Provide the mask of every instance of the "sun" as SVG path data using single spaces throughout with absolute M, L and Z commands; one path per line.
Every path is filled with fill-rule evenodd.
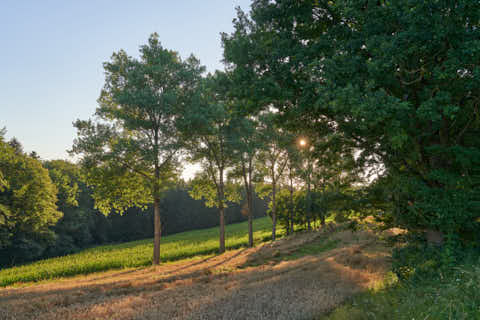
M 305 139 L 300 139 L 299 142 L 300 146 L 306 146 L 307 142 Z

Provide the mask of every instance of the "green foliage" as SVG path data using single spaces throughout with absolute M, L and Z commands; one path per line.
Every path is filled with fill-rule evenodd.
M 224 215 L 224 210 L 226 198 L 225 181 L 227 169 L 231 166 L 235 158 L 232 148 L 232 130 L 233 105 L 228 93 L 231 84 L 228 74 L 216 70 L 214 75 L 210 74 L 200 82 L 195 101 L 191 108 L 185 109 L 178 122 L 178 127 L 182 137 L 183 145 L 188 153 L 190 161 L 200 163 L 205 171 L 196 181 L 192 194 L 198 199 L 202 197 L 207 200 L 208 205 L 215 206 L 219 209 L 220 229 L 219 245 L 221 253 L 225 250 Z
M 64 160 L 53 160 L 44 162 L 44 166 L 48 171 L 53 183 L 56 185 L 58 191 L 57 196 L 60 208 L 64 208 L 67 206 L 78 206 L 79 186 L 79 181 L 81 178 L 80 169 L 74 164 Z
M 296 128 L 310 127 L 321 136 L 327 134 L 337 138 L 334 145 L 352 147 L 358 150 L 355 164 L 365 169 L 374 169 L 392 183 L 387 186 L 393 209 L 383 213 L 391 215 L 393 223 L 413 229 L 426 228 L 459 235 L 478 232 L 478 224 L 473 222 L 480 216 L 480 193 L 476 191 L 480 153 L 478 98 L 480 90 L 480 75 L 478 63 L 480 56 L 480 12 L 478 2 L 470 0 L 454 1 L 399 1 L 381 2 L 356 0 L 352 1 L 281 1 L 255 0 L 249 16 L 240 11 L 234 25 L 236 30 L 230 35 L 224 35 L 225 58 L 237 81 L 243 83 L 244 94 L 261 97 L 255 111 L 276 107 L 283 116 L 283 124 Z
M 450 246 L 444 247 L 438 247 L 427 244 L 419 235 L 412 234 L 401 236 L 406 245 L 394 250 L 392 267 L 394 272 L 386 276 L 384 285 L 377 289 L 357 296 L 347 303 L 333 311 L 326 319 L 423 319 L 427 318 L 438 319 L 476 319 L 480 317 L 479 292 L 480 275 L 478 250 L 459 246 L 457 242 L 452 242 Z
M 49 228 L 55 224 L 62 215 L 57 209 L 56 202 L 57 189 L 49 177 L 48 172 L 39 161 L 19 152 L 12 147 L 0 140 L 0 170 L 2 174 L 4 183 L 0 192 L 0 264 L 9 263 L 16 260 L 22 261 L 38 257 L 43 253 L 46 245 L 54 240 L 54 235 Z
M 193 56 L 183 62 L 177 53 L 163 48 L 158 39 L 158 35 L 154 34 L 148 39 L 148 44 L 140 47 L 140 59 L 131 58 L 123 50 L 113 54 L 110 62 L 104 64 L 106 76 L 105 84 L 98 101 L 100 106 L 96 109 L 97 122 L 77 120 L 74 124 L 78 131 L 78 136 L 74 143 L 72 153 L 82 155 L 81 163 L 85 170 L 86 181 L 93 189 L 93 196 L 99 209 L 107 214 L 111 209 L 121 212 L 132 206 L 145 207 L 163 192 L 175 176 L 178 165 L 175 156 L 179 148 L 175 120 L 181 108 L 186 108 L 192 96 L 203 68 Z
M 176 52 L 165 49 L 161 46 L 157 34 L 152 34 L 146 45 L 141 46 L 139 59 L 132 58 L 122 50 L 112 55 L 111 61 L 104 64 L 106 78 L 104 87 L 98 100 L 99 104 L 95 114 L 98 118 L 96 122 L 77 120 L 74 124 L 78 131 L 78 137 L 74 142 L 72 153 L 82 156 L 81 163 L 85 173 L 87 184 L 92 186 L 96 207 L 106 214 L 112 210 L 120 213 L 133 206 L 144 208 L 151 203 L 154 207 L 154 241 L 153 264 L 160 264 L 159 258 L 161 230 L 161 220 L 159 205 L 162 194 L 171 186 L 178 174 L 178 155 L 180 147 L 177 121 L 190 105 L 197 90 L 197 84 L 204 69 L 193 55 L 183 62 Z
M 232 151 L 232 104 L 227 94 L 230 84 L 227 74 L 218 71 L 213 75 L 209 74 L 202 82 L 197 92 L 197 101 L 190 108 L 185 110 L 178 122 L 181 133 L 183 137 L 184 146 L 188 153 L 190 162 L 200 162 L 205 171 L 200 180 L 210 179 L 219 193 L 224 181 L 225 170 L 231 165 L 233 160 Z M 205 189 L 207 193 L 210 191 Z M 219 200 L 223 201 L 223 197 Z
M 191 188 L 189 191 L 190 196 L 194 199 L 199 200 L 204 200 L 205 205 L 208 207 L 219 207 L 219 202 L 218 191 L 215 184 L 206 172 L 201 172 L 194 177 L 190 182 Z M 225 199 L 221 201 L 226 209 L 228 203 L 240 203 L 241 199 L 242 199 L 241 188 L 238 184 L 232 183 L 226 183 L 224 187 L 224 195 Z
M 190 161 L 195 162 L 200 162 L 204 169 L 204 174 L 197 179 L 199 186 L 198 191 L 206 191 L 205 195 L 209 200 L 213 199 L 212 188 L 207 186 L 207 179 L 209 179 L 214 186 L 219 201 L 224 201 L 221 188 L 223 188 L 225 171 L 231 164 L 233 159 L 232 154 L 232 142 L 230 137 L 232 130 L 231 124 L 232 116 L 232 106 L 231 102 L 226 94 L 230 85 L 227 74 L 218 71 L 213 75 L 209 74 L 202 82 L 198 92 L 196 103 L 184 113 L 178 123 L 183 139 L 185 148 L 188 152 Z
M 3 142 L 4 138 L 5 129 L 1 129 L 0 132 L 0 160 L 3 160 L 3 158 L 6 158 L 7 153 L 7 149 L 8 149 L 7 145 Z M 4 191 L 7 186 L 8 188 L 8 185 L 3 173 L 0 170 L 0 192 Z M 6 210 L 6 208 L 3 209 Z M 0 209 L 1 211 L 1 207 Z
M 479 260 L 474 260 L 457 265 L 453 271 L 440 277 L 438 276 L 425 278 L 415 281 L 387 284 L 387 288 L 369 292 L 359 295 L 344 305 L 336 309 L 329 315 L 325 317 L 319 317 L 319 319 L 339 320 L 388 319 L 480 319 L 480 285 L 480 275 Z
M 54 160 L 50 161 L 46 161 L 42 164 L 48 169 L 51 178 L 58 190 L 58 200 L 57 205 L 63 216 L 55 225 L 52 229 L 56 235 L 56 242 L 49 247 L 46 252 L 46 256 L 54 256 L 63 255 L 79 251 L 82 248 L 90 246 L 95 242 L 95 233 L 97 233 L 97 238 L 101 238 L 101 229 L 97 230 L 95 224 L 102 224 L 98 219 L 98 211 L 94 210 L 91 196 L 91 192 L 84 183 L 81 172 L 81 168 L 77 165 L 64 160 Z
M 151 239 L 121 244 L 102 246 L 85 250 L 79 253 L 62 257 L 49 259 L 18 267 L 0 270 L 0 286 L 5 286 L 21 282 L 27 282 L 58 278 L 109 270 L 145 266 L 151 264 L 151 256 L 152 246 Z M 213 228 L 180 233 L 165 237 L 161 254 L 163 261 L 174 261 L 213 254 L 218 251 L 218 228 Z M 226 241 L 226 247 L 232 249 L 244 246 L 248 243 L 248 238 L 246 222 L 227 226 L 228 237 Z M 271 223 L 268 217 L 256 220 L 257 229 L 253 235 L 256 242 L 268 240 L 270 235 Z
M 290 191 L 285 189 L 281 189 L 277 195 L 276 201 L 277 217 L 280 224 L 281 225 L 286 228 L 290 221 L 290 217 L 292 217 L 295 224 L 299 225 L 304 223 L 306 218 L 305 213 L 305 191 L 295 191 L 293 194 L 293 199 L 290 198 Z M 269 209 L 268 213 L 271 213 L 272 204 L 270 201 L 269 205 Z

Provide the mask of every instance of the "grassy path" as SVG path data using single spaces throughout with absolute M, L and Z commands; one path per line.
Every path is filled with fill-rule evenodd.
M 0 320 L 49 320 L 53 319 L 74 320 L 114 319 L 118 320 L 229 319 L 233 320 L 264 319 L 286 320 L 295 319 L 316 319 L 340 305 L 357 293 L 364 292 L 381 281 L 389 265 L 390 249 L 385 247 L 375 233 L 365 230 L 354 233 L 341 227 L 337 227 L 308 232 L 300 232 L 273 242 L 266 242 L 255 247 L 230 250 L 223 254 L 197 257 L 155 267 L 134 268 L 82 275 L 27 286 L 0 288 Z M 266 222 L 265 227 L 256 237 L 270 234 Z M 230 230 L 231 239 L 245 237 L 239 232 L 236 238 Z M 190 232 L 186 238 L 193 236 Z
M 114 245 L 105 245 L 85 250 L 78 253 L 61 257 L 48 259 L 17 267 L 0 270 L 0 288 L 17 283 L 37 281 L 97 272 L 117 269 L 147 266 L 151 264 L 153 246 L 151 238 L 137 241 Z M 200 256 L 210 255 L 218 251 L 218 227 L 180 233 L 164 237 L 161 246 L 161 258 L 163 262 L 168 262 Z M 226 249 L 232 249 L 246 246 L 248 242 L 247 223 L 243 222 L 226 226 Z M 271 221 L 269 217 L 254 220 L 254 239 L 257 243 L 271 238 Z

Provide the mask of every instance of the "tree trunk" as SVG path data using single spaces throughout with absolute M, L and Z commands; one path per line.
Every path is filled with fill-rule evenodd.
M 249 162 L 248 183 L 248 225 L 249 243 L 249 247 L 253 247 L 253 195 L 252 174 L 252 162 L 251 157 Z
M 294 231 L 293 211 L 294 210 L 293 195 L 293 180 L 291 176 L 290 179 L 290 216 L 289 218 L 290 228 L 289 228 L 291 233 L 295 232 Z
M 153 264 L 156 265 L 160 264 L 160 252 L 161 230 L 160 208 L 160 200 L 158 195 L 156 195 L 154 201 L 154 245 Z
M 224 212 L 224 208 L 223 206 L 219 209 L 220 219 L 220 229 L 219 248 L 219 253 L 224 253 L 225 251 L 225 229 Z
M 310 172 L 308 172 L 307 181 L 307 185 L 306 204 L 306 213 L 308 230 L 310 231 L 311 229 L 311 220 L 310 222 L 311 216 L 311 199 L 310 188 L 311 190 L 310 181 Z
M 225 229 L 224 208 L 224 186 L 223 175 L 223 171 L 221 168 L 220 172 L 219 187 L 220 188 L 219 193 L 219 205 L 220 225 L 220 229 L 219 248 L 219 253 L 224 253 L 225 251 Z
M 252 164 L 251 160 L 249 161 L 248 174 L 245 165 L 245 163 L 242 159 L 242 170 L 244 182 L 245 190 L 247 198 L 248 221 L 248 246 L 253 248 L 253 189 L 251 175 L 252 177 Z
M 253 205 L 252 197 L 251 186 L 249 192 L 249 193 L 247 201 L 248 201 L 248 237 L 249 235 L 248 245 L 249 247 L 253 247 Z
M 325 225 L 326 216 L 328 212 L 327 200 L 326 202 L 325 200 L 325 184 L 326 183 L 322 182 L 322 197 L 321 216 L 321 223 L 322 229 Z
M 155 157 L 154 172 L 154 179 L 155 179 L 153 187 L 154 207 L 154 242 L 153 265 L 160 265 L 160 252 L 161 230 L 160 205 L 160 188 L 159 184 L 160 174 L 160 168 L 158 160 L 158 130 L 156 130 L 154 140 Z
M 272 180 L 272 241 L 275 241 L 276 239 L 276 183 L 274 175 L 272 175 L 273 179 Z

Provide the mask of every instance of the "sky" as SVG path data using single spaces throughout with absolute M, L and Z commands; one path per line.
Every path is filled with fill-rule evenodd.
M 70 149 L 76 134 L 71 122 L 77 119 L 87 119 L 93 115 L 104 80 L 102 63 L 108 61 L 113 52 L 123 49 L 131 56 L 138 56 L 139 46 L 145 44 L 150 34 L 157 31 L 163 47 L 179 52 L 184 59 L 193 53 L 210 72 L 223 68 L 220 33 L 233 31 L 232 20 L 235 16 L 235 7 L 239 6 L 247 12 L 250 6 L 250 0 L 158 0 L 154 1 L 140 0 L 133 1 L 121 0 L 85 0 L 81 1 L 67 0 L 1 0 L 0 5 L 0 128 L 7 127 L 7 140 L 15 136 L 22 143 L 26 152 L 36 151 L 42 159 L 70 159 L 66 151 Z

